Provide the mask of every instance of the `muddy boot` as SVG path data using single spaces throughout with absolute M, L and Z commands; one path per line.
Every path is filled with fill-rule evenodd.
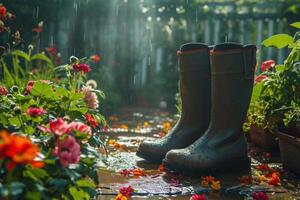
M 169 151 L 166 156 L 163 162 L 167 170 L 193 175 L 199 174 L 199 175 L 223 173 L 231 170 L 236 171 L 250 168 L 250 160 L 247 154 L 247 144 L 242 129 L 243 122 L 244 122 L 251 98 L 256 60 L 256 47 L 253 45 L 244 46 L 232 43 L 227 43 L 216 45 L 211 52 L 211 74 L 212 100 L 211 119 L 209 127 L 201 138 L 187 148 Z
M 182 103 L 182 111 L 180 119 L 170 132 L 163 138 L 158 141 L 153 142 L 147 141 L 141 143 L 137 152 L 137 156 L 153 162 L 160 163 L 170 149 L 179 149 L 187 147 L 200 137 L 203 132 L 207 129 L 210 118 L 210 101 L 211 91 L 209 48 L 208 46 L 200 43 L 190 43 L 182 46 L 178 52 L 179 62 L 180 91 Z

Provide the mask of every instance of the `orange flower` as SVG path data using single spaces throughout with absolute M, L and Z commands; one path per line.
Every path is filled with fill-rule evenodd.
M 128 198 L 122 194 L 120 192 L 115 198 L 115 200 L 128 200 Z
M 141 176 L 145 176 L 144 172 L 140 169 L 134 169 L 133 171 L 133 175 L 137 177 Z
M 266 176 L 262 175 L 258 175 L 259 181 L 260 182 L 264 182 L 268 181 L 268 178 Z
M 211 185 L 211 188 L 214 190 L 220 190 L 221 189 L 221 185 L 220 181 L 213 181 Z
M 210 187 L 214 190 L 220 190 L 221 188 L 221 186 L 220 181 L 216 180 L 214 177 L 210 176 L 205 176 L 207 177 L 202 177 L 201 185 L 204 187 Z
M 164 172 L 165 171 L 165 167 L 162 163 L 161 166 L 160 164 L 158 169 L 160 172 Z
M 276 172 L 273 172 L 271 175 L 271 176 L 268 182 L 270 186 L 271 185 L 272 185 L 276 186 L 279 185 L 281 181 L 280 178 L 280 174 Z
M 94 63 L 98 63 L 100 61 L 101 57 L 99 55 L 95 54 L 90 57 L 90 58 Z
M 211 176 L 205 176 L 207 177 L 202 177 L 201 185 L 205 187 L 208 187 L 210 183 L 211 184 L 214 180 L 215 182 L 215 178 Z
M 6 166 L 7 170 L 12 170 L 18 165 L 24 164 L 23 165 L 29 164 L 34 167 L 38 168 L 42 168 L 44 165 L 44 163 L 40 161 L 36 161 L 35 159 L 37 156 L 39 152 L 39 150 L 38 146 L 34 144 L 27 138 L 20 136 L 13 135 L 9 134 L 5 131 L 1 131 L 0 134 L 0 159 L 4 159 L 5 158 L 9 160 L 7 161 Z

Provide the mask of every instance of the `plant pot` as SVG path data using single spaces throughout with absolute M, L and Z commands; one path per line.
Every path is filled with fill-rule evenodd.
M 286 169 L 291 171 L 299 175 L 300 175 L 300 138 L 298 137 L 293 136 L 280 132 L 278 132 L 279 144 L 281 154 L 281 158 L 283 163 L 283 167 Z
M 268 151 L 278 151 L 279 149 L 278 141 L 275 135 L 272 133 L 267 129 L 252 125 L 250 128 L 250 130 L 249 135 L 252 142 Z

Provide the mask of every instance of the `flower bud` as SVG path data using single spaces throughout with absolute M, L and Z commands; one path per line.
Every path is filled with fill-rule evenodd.
M 79 59 L 77 57 L 73 56 L 71 56 L 69 60 L 71 64 L 75 64 L 79 63 Z
M 31 52 L 34 48 L 34 47 L 31 43 L 29 46 L 28 44 L 28 48 Z
M 21 114 L 21 108 L 19 107 L 15 107 L 14 109 L 14 113 L 18 115 Z
M 15 85 L 11 87 L 10 92 L 13 93 L 18 92 L 19 89 L 18 86 Z
M 10 103 L 10 108 L 13 109 L 16 107 L 16 104 L 12 103 L 11 105 Z

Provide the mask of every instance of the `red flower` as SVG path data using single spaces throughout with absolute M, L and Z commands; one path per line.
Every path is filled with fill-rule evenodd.
M 26 113 L 29 115 L 33 117 L 37 117 L 42 115 L 46 113 L 46 111 L 44 109 L 36 107 L 31 107 L 27 109 Z
M 85 120 L 94 128 L 95 128 L 99 125 L 97 121 L 94 117 L 94 116 L 90 114 L 86 114 L 85 116 Z
M 8 93 L 8 89 L 7 91 L 6 87 L 2 86 L 0 86 L 0 96 L 6 96 Z
M 0 134 L 0 160 L 7 159 L 6 167 L 9 171 L 14 169 L 16 165 L 24 165 L 29 164 L 34 167 L 38 168 L 42 168 L 44 165 L 44 163 L 40 161 L 36 161 L 35 159 L 38 155 L 40 151 L 39 150 L 38 146 L 34 144 L 27 138 L 19 136 L 9 134 L 5 131 L 1 131 Z
M 262 72 L 270 70 L 271 68 L 275 66 L 275 61 L 273 60 L 268 60 L 264 62 L 263 62 L 261 66 L 261 70 Z
M 5 6 L 1 5 L 0 6 L 0 19 L 2 19 L 6 18 L 7 14 L 7 10 Z
M 189 199 L 192 200 L 206 200 L 206 197 L 203 195 L 195 194 Z
M 272 171 L 272 170 L 269 166 L 268 164 L 261 164 L 254 167 L 257 169 L 263 171 Z
M 266 193 L 262 192 L 253 192 L 252 195 L 252 199 L 255 200 L 268 200 L 268 195 L 267 197 Z
M 58 52 L 57 48 L 54 44 L 53 46 L 51 46 L 47 48 L 46 47 L 46 51 L 49 52 L 47 53 L 53 56 L 55 56 Z
M 255 79 L 255 83 L 258 83 L 268 78 L 268 76 L 266 75 L 262 75 L 264 74 L 257 76 Z
M 89 65 L 85 64 L 75 64 L 74 66 L 73 64 L 73 69 L 78 72 L 80 72 L 87 73 L 91 71 L 91 69 Z
M 130 186 L 126 187 L 120 188 L 119 193 L 120 193 L 128 198 L 131 197 L 134 191 L 135 190 L 131 187 L 133 186 Z
M 90 57 L 90 58 L 94 63 L 98 63 L 100 61 L 101 57 L 99 55 L 95 54 Z

